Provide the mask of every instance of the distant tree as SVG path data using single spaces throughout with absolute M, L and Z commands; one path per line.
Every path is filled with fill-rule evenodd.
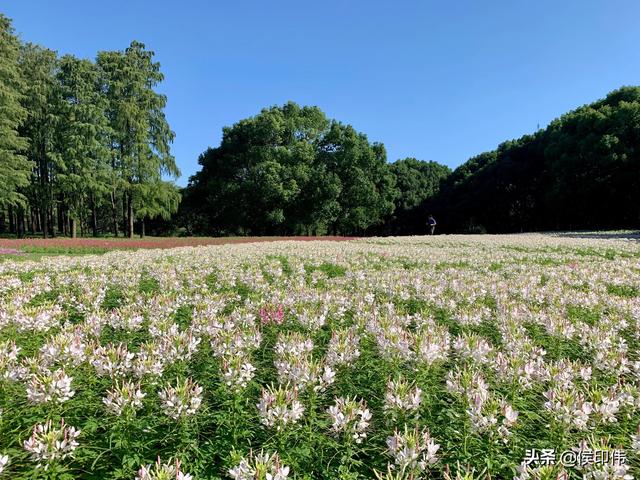
M 100 78 L 98 70 L 94 64 L 87 60 L 80 60 L 70 55 L 61 58 L 58 76 L 63 101 L 62 112 L 64 119 L 58 127 L 58 139 L 61 158 L 57 180 L 66 205 L 70 222 L 70 235 L 76 237 L 78 221 L 92 211 L 92 232 L 97 236 L 97 222 L 95 211 L 98 201 L 108 190 L 108 150 L 106 144 L 108 136 L 108 127 L 106 115 L 106 102 L 100 88 Z
M 423 233 L 426 221 L 426 216 L 429 212 L 424 211 L 424 203 L 439 192 L 441 182 L 452 172 L 448 167 L 433 161 L 423 161 L 412 158 L 405 158 L 390 164 L 390 169 L 395 178 L 396 186 L 398 193 L 395 199 L 395 208 L 393 216 L 390 220 L 391 228 L 394 233 Z
M 327 119 L 318 107 L 302 107 L 290 102 L 282 106 L 264 109 L 257 116 L 246 119 L 224 129 L 221 146 L 208 150 L 199 157 L 202 170 L 191 178 L 184 205 L 185 217 L 190 219 L 190 224 L 211 233 L 268 234 L 301 234 L 333 232 L 348 233 L 363 233 L 369 226 L 379 224 L 393 210 L 394 180 L 389 171 L 383 145 L 369 143 L 365 135 L 356 132 L 353 128 Z
M 240 121 L 233 126 L 224 128 L 222 141 L 219 147 L 207 150 L 198 158 L 203 169 L 191 178 L 188 195 L 200 198 L 199 207 L 206 220 L 198 222 L 216 233 L 296 233 L 306 221 L 307 211 L 298 204 L 301 194 L 306 191 L 314 170 L 315 144 L 328 125 L 328 121 L 322 112 L 315 107 L 300 107 L 292 102 L 283 106 L 265 109 L 257 116 Z
M 386 159 L 386 152 L 382 144 L 370 144 L 365 134 L 356 132 L 353 127 L 333 121 L 319 144 L 318 163 L 325 165 L 328 172 L 335 174 L 340 181 L 341 188 L 336 199 L 339 206 L 338 213 L 331 228 L 333 232 L 364 234 L 367 228 L 380 224 L 394 209 L 393 201 L 396 195 L 395 180 L 389 169 Z
M 455 170 L 443 183 L 440 193 L 428 203 L 430 208 L 442 210 L 449 231 L 474 231 L 507 232 L 534 230 L 630 228 L 637 228 L 640 223 L 640 93 L 640 87 L 624 87 L 611 93 L 604 99 L 571 111 L 555 120 L 545 129 L 502 144 L 494 151 L 476 156 Z
M 145 227 L 147 219 L 153 219 L 160 218 L 164 220 L 169 220 L 173 214 L 177 212 L 180 203 L 181 197 L 180 191 L 173 183 L 164 181 L 157 181 L 138 184 L 134 197 L 134 209 L 140 218 L 140 237 L 144 239 L 146 232 Z
M 28 186 L 33 166 L 24 154 L 28 146 L 27 139 L 20 134 L 19 128 L 27 116 L 27 111 L 21 104 L 22 96 L 25 86 L 19 67 L 20 47 L 20 42 L 14 34 L 11 21 L 0 13 L 0 110 L 1 114 L 0 121 L 0 206 L 25 206 L 26 198 L 20 191 Z
M 111 134 L 110 142 L 111 154 L 111 198 L 114 232 L 117 236 L 117 196 L 121 191 L 127 236 L 132 237 L 135 217 L 134 205 L 142 204 L 133 197 L 140 190 L 139 186 L 160 181 L 163 175 L 177 177 L 180 173 L 170 152 L 170 145 L 174 137 L 165 117 L 166 96 L 157 93 L 154 89 L 163 79 L 159 63 L 153 61 L 153 52 L 146 50 L 144 44 L 135 41 L 124 51 L 99 52 L 97 59 L 97 63 L 103 74 L 106 96 L 108 102 L 107 113 Z
M 35 164 L 34 180 L 27 191 L 33 208 L 31 221 L 36 223 L 36 212 L 44 237 L 54 234 L 54 216 L 56 204 L 56 178 L 63 161 L 60 154 L 57 135 L 62 116 L 61 95 L 57 80 L 58 58 L 54 51 L 30 43 L 23 46 L 21 50 L 20 66 L 25 82 L 23 104 L 28 113 L 26 121 L 21 125 L 21 135 L 29 139 L 29 145 L 26 156 Z

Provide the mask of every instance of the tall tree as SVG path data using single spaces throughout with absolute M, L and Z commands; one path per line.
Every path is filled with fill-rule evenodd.
M 172 182 L 162 181 L 155 181 L 138 184 L 134 197 L 134 208 L 140 218 L 140 236 L 142 239 L 145 235 L 146 219 L 162 218 L 164 220 L 169 220 L 173 214 L 177 212 L 181 199 L 181 195 L 177 187 Z
M 26 198 L 21 192 L 29 183 L 33 165 L 23 154 L 28 145 L 27 139 L 20 135 L 19 127 L 26 118 L 28 112 L 21 104 L 22 96 L 25 86 L 19 67 L 20 43 L 13 30 L 10 20 L 0 13 L 0 163 L 0 205 L 25 206 Z
M 430 204 L 430 208 L 442 211 L 444 222 L 438 223 L 452 231 L 472 231 L 507 232 L 531 230 L 637 228 L 640 223 L 640 102 L 640 87 L 624 87 L 610 93 L 606 98 L 567 113 L 554 121 L 545 129 L 502 144 L 494 151 L 476 156 L 455 170 L 444 183 L 440 193 Z
M 199 159 L 203 169 L 191 178 L 186 197 L 185 209 L 192 209 L 184 216 L 210 233 L 297 234 L 324 233 L 330 230 L 345 233 L 362 233 L 368 228 L 379 223 L 393 210 L 394 180 L 388 169 L 384 147 L 380 144 L 370 144 L 365 135 L 357 132 L 351 127 L 327 119 L 318 107 L 302 107 L 290 102 L 282 106 L 263 109 L 258 115 L 241 121 L 223 131 L 223 138 L 219 147 L 207 150 Z
M 338 201 L 340 208 L 332 227 L 335 232 L 364 234 L 367 228 L 381 224 L 387 216 L 393 212 L 394 206 L 393 202 L 396 195 L 395 180 L 389 169 L 386 159 L 386 151 L 383 145 L 378 143 L 370 144 L 365 134 L 357 132 L 352 126 L 333 121 L 328 131 L 319 144 L 318 161 L 326 166 L 328 172 L 334 173 L 340 180 L 341 186 Z
M 29 190 L 31 201 L 37 212 L 45 238 L 54 231 L 53 225 L 55 201 L 54 184 L 57 172 L 62 162 L 58 148 L 57 138 L 61 109 L 61 98 L 56 77 L 58 65 L 57 55 L 54 51 L 28 43 L 21 48 L 20 68 L 26 84 L 23 100 L 28 116 L 21 128 L 21 134 L 29 139 L 28 158 L 35 163 L 35 178 Z
M 128 236 L 132 238 L 135 214 L 134 207 L 137 203 L 134 197 L 139 190 L 136 186 L 159 181 L 165 174 L 176 178 L 180 173 L 174 159 L 170 153 L 170 145 L 174 137 L 165 117 L 166 96 L 157 93 L 154 89 L 164 78 L 160 70 L 160 64 L 153 61 L 154 53 L 145 49 L 144 44 L 135 41 L 123 52 L 99 52 L 97 62 L 104 74 L 105 86 L 108 102 L 108 117 L 110 121 L 111 135 L 112 167 L 114 172 L 112 180 L 112 201 L 114 212 L 117 192 L 122 191 L 123 210 L 126 214 L 126 231 Z
M 59 166 L 58 181 L 60 190 L 64 196 L 70 221 L 70 232 L 72 237 L 76 237 L 78 220 L 87 215 L 88 211 L 95 213 L 96 203 L 108 190 L 108 170 L 106 141 L 108 133 L 106 114 L 106 101 L 101 91 L 99 73 L 95 65 L 87 60 L 81 60 L 69 55 L 61 57 L 58 75 L 63 101 L 62 110 L 65 120 L 61 122 L 58 131 L 59 148 L 62 159 Z M 92 221 L 94 234 L 97 234 L 97 225 Z
M 315 144 L 327 128 L 328 120 L 317 107 L 302 107 L 290 102 L 282 106 L 264 109 L 257 115 L 225 128 L 220 146 L 202 153 L 199 160 L 203 168 L 191 179 L 186 202 L 191 204 L 201 218 L 199 223 L 213 233 L 298 233 L 303 227 L 307 210 L 300 205 L 300 194 L 306 191 L 313 172 L 315 157 Z M 188 197 L 200 199 L 193 203 Z

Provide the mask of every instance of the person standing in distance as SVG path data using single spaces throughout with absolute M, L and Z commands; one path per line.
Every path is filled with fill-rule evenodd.
M 429 225 L 429 229 L 430 235 L 434 235 L 436 225 L 438 224 L 433 216 L 434 215 L 429 214 L 428 216 L 427 223 L 428 227 Z

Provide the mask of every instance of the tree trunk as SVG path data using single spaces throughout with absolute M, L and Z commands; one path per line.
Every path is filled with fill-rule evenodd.
M 16 231 L 17 235 L 20 239 L 24 237 L 24 212 L 22 207 L 19 207 L 18 210 L 16 217 L 16 224 L 17 226 Z
M 14 210 L 13 208 L 10 204 L 8 208 L 9 226 L 9 233 L 11 234 L 15 234 L 16 232 L 14 214 Z
M 123 192 L 122 199 L 122 222 L 123 236 L 127 237 L 128 235 L 128 220 L 127 215 L 128 211 L 127 206 L 127 194 Z
M 64 205 L 61 201 L 56 209 L 57 217 L 57 225 L 58 233 L 65 236 L 67 235 L 65 217 Z
M 118 237 L 118 223 L 117 208 L 115 198 L 115 192 L 112 190 L 110 195 L 111 199 L 112 212 L 113 232 L 115 237 Z M 94 205 L 94 222 L 95 220 L 95 207 Z
M 145 228 L 145 217 L 142 217 L 141 221 L 141 225 L 140 238 L 145 238 L 146 233 Z
M 133 207 L 131 195 L 127 195 L 127 209 L 128 231 L 128 238 L 133 238 L 134 232 L 134 222 Z
M 77 222 L 75 218 L 70 218 L 70 230 L 71 238 L 74 238 L 74 240 L 77 236 Z
M 60 232 L 56 230 L 56 224 L 54 210 L 52 205 L 49 210 L 49 214 L 50 218 L 49 220 L 50 230 L 50 234 L 51 238 L 55 238 Z
M 42 216 L 42 223 L 43 239 L 47 239 L 49 235 L 49 219 L 48 212 L 43 207 Z
M 95 203 L 95 201 L 92 196 L 91 208 L 92 222 L 92 231 L 93 237 L 97 237 L 98 235 L 97 215 L 97 211 Z
M 84 238 L 84 227 L 86 220 L 86 216 L 84 206 L 84 197 L 83 195 L 80 199 L 80 212 L 82 212 L 79 217 L 78 221 L 80 230 L 80 236 Z

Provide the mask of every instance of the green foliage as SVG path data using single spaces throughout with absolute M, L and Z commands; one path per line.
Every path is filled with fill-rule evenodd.
M 55 51 L 30 43 L 22 44 L 15 36 L 9 19 L 0 14 L 0 109 L 2 113 L 0 124 L 0 186 L 1 230 L 9 218 L 10 232 L 21 236 L 41 232 L 46 237 L 61 234 L 75 237 L 79 226 L 82 234 L 89 223 L 94 234 L 110 229 L 117 235 L 121 220 L 129 237 L 133 234 L 134 223 L 139 220 L 143 231 L 145 218 L 168 218 L 177 211 L 180 195 L 176 185 L 166 181 L 166 177 L 176 178 L 180 173 L 170 152 L 170 145 L 174 137 L 164 115 L 167 98 L 154 90 L 163 79 L 159 63 L 153 61 L 153 53 L 134 40 L 125 51 L 100 52 L 95 62 L 66 55 L 60 59 Z
M 436 195 L 439 191 L 441 182 L 450 175 L 451 171 L 448 167 L 432 161 L 421 161 L 414 158 L 406 158 L 390 164 L 391 172 L 395 177 L 398 194 L 395 200 L 395 208 L 392 221 L 392 230 L 396 233 L 404 233 L 419 230 L 424 226 L 428 213 L 424 209 L 424 203 Z
M 65 160 L 60 165 L 57 180 L 59 190 L 63 194 L 73 223 L 71 236 L 75 237 L 77 221 L 89 213 L 88 199 L 103 196 L 108 190 L 108 173 L 109 165 L 106 160 L 108 152 L 106 145 L 108 130 L 106 114 L 106 100 L 101 92 L 100 73 L 95 64 L 87 60 L 79 60 L 69 54 L 61 58 L 58 74 L 62 97 L 64 101 L 61 108 L 66 121 L 61 122 L 57 132 L 61 157 Z
M 170 144 L 176 135 L 170 129 L 165 116 L 166 97 L 153 90 L 163 79 L 159 63 L 153 61 L 154 53 L 146 49 L 144 44 L 135 41 L 124 51 L 100 52 L 97 57 L 97 64 L 103 75 L 110 131 L 109 142 L 111 149 L 111 180 L 112 200 L 116 195 L 115 191 L 122 191 L 124 208 L 126 212 L 126 230 L 129 237 L 133 235 L 134 215 L 139 214 L 143 217 L 168 216 L 175 211 L 179 197 L 174 186 L 162 181 L 162 175 L 177 177 L 180 173 L 174 158 L 170 153 Z
M 217 233 L 260 234 L 361 233 L 370 227 L 380 224 L 393 209 L 394 179 L 386 162 L 386 154 L 382 145 L 369 143 L 365 135 L 335 121 L 329 121 L 318 107 L 302 107 L 290 102 L 280 107 L 272 107 L 251 118 L 245 119 L 223 130 L 223 138 L 219 147 L 205 151 L 198 160 L 203 169 L 192 177 L 186 193 L 184 215 L 191 230 Z
M 632 298 L 640 296 L 640 288 L 630 285 L 607 284 L 607 292 L 613 295 L 625 298 Z
M 467 232 L 485 231 L 494 232 L 530 231 L 535 230 L 636 228 L 640 219 L 640 153 L 637 146 L 640 141 L 640 87 L 624 87 L 610 93 L 606 98 L 572 111 L 555 120 L 545 129 L 502 144 L 494 151 L 478 155 L 456 169 L 445 181 L 440 192 L 426 207 L 441 215 L 443 221 L 438 224 L 448 230 Z
M 0 121 L 0 207 L 6 204 L 15 205 L 24 205 L 26 198 L 19 190 L 28 185 L 30 179 L 32 164 L 22 153 L 27 147 L 27 139 L 22 136 L 19 131 L 20 126 L 27 116 L 27 112 L 21 104 L 22 95 L 25 85 L 18 65 L 20 50 L 20 44 L 13 31 L 10 20 L 0 13 L 0 110 L 1 114 Z
M 113 310 L 117 308 L 121 305 L 125 298 L 122 290 L 119 286 L 111 285 L 106 288 L 103 303 L 102 301 L 101 308 L 108 311 Z
M 26 85 L 24 91 L 23 104 L 27 111 L 27 117 L 21 128 L 21 134 L 29 139 L 29 146 L 26 152 L 28 157 L 34 164 L 34 178 L 28 188 L 29 203 L 42 213 L 43 230 L 46 236 L 50 228 L 49 222 L 55 199 L 55 189 L 54 180 L 58 171 L 64 164 L 58 145 L 59 139 L 58 128 L 62 119 L 62 102 L 60 86 L 56 80 L 58 61 L 56 52 L 33 44 L 28 43 L 21 48 L 20 66 Z

